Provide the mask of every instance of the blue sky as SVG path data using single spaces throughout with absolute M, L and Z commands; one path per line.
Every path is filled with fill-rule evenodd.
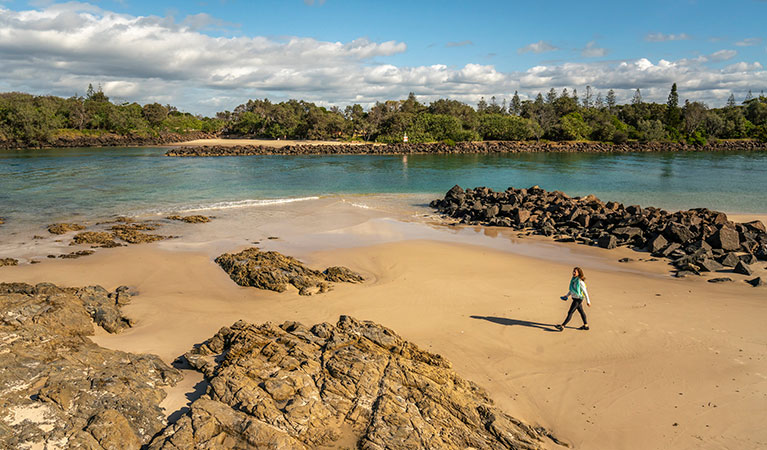
M 767 88 L 767 32 L 763 23 L 767 13 L 767 1 L 745 0 L 728 2 L 677 0 L 637 2 L 388 1 L 314 0 L 252 1 L 234 0 L 182 1 L 107 0 L 78 3 L 74 2 L 0 0 L 0 59 L 7 68 L 0 75 L 0 89 L 66 95 L 83 91 L 88 81 L 102 85 L 109 96 L 127 101 L 176 103 L 186 110 L 208 114 L 233 107 L 249 98 L 301 98 L 324 104 L 344 105 L 357 102 L 367 106 L 378 100 L 401 98 L 412 90 L 425 102 L 444 96 L 474 103 L 481 97 L 508 98 L 517 89 L 524 98 L 553 87 L 584 90 L 587 84 L 603 94 L 612 87 L 624 101 L 639 87 L 647 100 L 664 101 L 671 83 L 679 83 L 681 96 L 719 107 L 731 93 L 740 98 L 750 89 L 756 93 Z

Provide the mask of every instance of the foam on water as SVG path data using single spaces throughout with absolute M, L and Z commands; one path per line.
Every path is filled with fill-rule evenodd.
M 204 205 L 194 206 L 189 208 L 177 210 L 179 212 L 183 213 L 207 211 L 213 210 L 230 209 L 264 206 L 315 200 L 321 198 L 317 196 L 311 196 L 309 197 L 288 198 L 268 199 L 248 199 L 236 201 L 228 201 L 220 202 Z

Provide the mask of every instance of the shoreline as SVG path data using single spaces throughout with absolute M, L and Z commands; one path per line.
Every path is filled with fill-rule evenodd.
M 84 135 L 78 136 L 68 136 L 64 135 L 55 137 L 52 141 L 41 145 L 31 146 L 11 141 L 0 141 L 0 150 L 17 151 L 62 148 L 112 147 L 129 147 L 162 146 L 193 141 L 199 139 L 210 139 L 212 134 L 203 132 L 193 132 L 181 133 L 163 132 L 155 136 L 148 136 L 128 134 L 124 135 L 109 133 L 91 136 Z
M 676 142 L 633 142 L 621 144 L 594 142 L 574 142 L 494 141 L 462 142 L 451 144 L 439 143 L 417 144 L 401 143 L 393 144 L 355 143 L 334 143 L 330 144 L 301 142 L 293 144 L 282 141 L 284 145 L 279 145 L 279 141 L 262 141 L 256 140 L 251 145 L 240 139 L 228 144 L 225 139 L 215 139 L 211 141 L 196 141 L 192 143 L 182 143 L 169 149 L 164 155 L 171 157 L 207 157 L 273 155 L 353 155 L 360 154 L 383 155 L 433 154 L 520 153 L 567 153 L 571 152 L 594 153 L 667 152 L 745 151 L 767 151 L 767 142 L 749 140 L 719 141 L 700 146 Z
M 765 341 L 760 324 L 763 295 L 746 285 L 713 286 L 701 279 L 674 280 L 665 275 L 663 262 L 617 263 L 623 252 L 515 237 L 496 228 L 468 227 L 431 227 L 426 223 L 401 224 L 397 215 L 328 201 L 325 206 L 292 204 L 274 207 L 263 213 L 271 216 L 245 234 L 224 221 L 192 226 L 179 240 L 102 251 L 88 258 L 0 269 L 1 281 L 48 281 L 71 286 L 100 284 L 109 289 L 125 284 L 139 292 L 124 311 L 137 325 L 115 336 L 101 333 L 92 339 L 99 345 L 118 350 L 155 353 L 168 362 L 237 319 L 258 323 L 294 320 L 310 325 L 324 321 L 335 322 L 341 313 L 383 324 L 420 347 L 446 356 L 459 374 L 485 388 L 501 409 L 530 423 L 543 425 L 577 448 L 645 448 L 648 441 L 660 447 L 699 448 L 701 441 L 752 448 L 766 438 L 759 407 L 767 393 L 767 383 L 756 375 L 767 372 L 767 362 L 759 357 Z M 211 260 L 222 250 L 233 251 L 250 245 L 260 239 L 262 248 L 297 257 L 311 266 L 344 265 L 363 274 L 368 281 L 361 285 L 337 285 L 331 292 L 315 297 L 301 297 L 292 291 L 280 294 L 236 286 Z M 563 318 L 568 304 L 558 300 L 574 261 L 585 267 L 594 306 L 587 310 L 593 330 L 555 333 L 550 326 Z M 170 392 L 164 403 L 169 414 L 183 406 L 198 379 L 190 376 Z M 281 239 L 265 240 L 272 233 Z

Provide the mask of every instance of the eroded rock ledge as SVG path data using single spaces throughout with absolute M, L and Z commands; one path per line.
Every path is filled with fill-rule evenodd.
M 262 289 L 283 292 L 291 285 L 298 289 L 299 295 L 310 295 L 314 293 L 324 293 L 331 288 L 330 282 L 345 282 L 358 283 L 364 281 L 363 277 L 347 268 L 338 266 L 330 267 L 322 271 L 311 269 L 293 257 L 283 255 L 274 251 L 263 252 L 256 247 L 252 247 L 237 253 L 227 253 L 220 256 L 215 260 L 234 282 L 242 286 L 250 286 Z
M 443 357 L 422 350 L 381 325 L 341 316 L 337 324 L 323 323 L 308 328 L 299 323 L 253 325 L 240 321 L 219 331 L 215 336 L 185 355 L 186 360 L 204 375 L 209 384 L 206 394 L 191 405 L 190 412 L 152 441 L 151 450 L 181 450 L 199 448 L 237 448 L 306 449 L 320 446 L 333 447 L 343 446 L 369 450 L 390 449 L 540 449 L 544 441 L 556 441 L 545 429 L 529 426 L 500 411 L 482 389 L 457 375 Z
M 280 147 L 259 145 L 213 146 L 181 146 L 168 150 L 164 155 L 182 157 L 268 155 L 294 155 L 373 154 L 442 154 L 475 153 L 576 152 L 611 153 L 672 151 L 672 152 L 700 151 L 767 151 L 767 143 L 756 141 L 742 140 L 744 141 L 725 141 L 713 142 L 703 146 L 698 146 L 681 143 L 650 142 L 646 143 L 634 142 L 618 144 L 591 142 L 545 142 L 523 141 L 496 141 L 462 142 L 451 145 L 442 143 L 356 144 L 328 144 L 316 145 L 308 144 L 288 145 Z
M 439 211 L 463 223 L 510 227 L 517 230 L 530 230 L 535 233 L 609 249 L 619 246 L 630 246 L 635 249 L 650 251 L 653 256 L 670 258 L 679 276 L 723 269 L 729 267 L 744 275 L 751 275 L 750 265 L 760 260 L 767 260 L 767 233 L 763 222 L 736 223 L 728 220 L 726 214 L 702 208 L 671 213 L 654 207 L 626 206 L 616 202 L 604 202 L 592 195 L 572 198 L 560 191 L 549 192 L 536 186 L 526 189 L 509 188 L 501 193 L 484 187 L 465 190 L 458 186 L 453 186 L 442 199 L 434 200 L 430 205 Z
M 63 288 L 50 284 L 0 283 L 0 448 L 29 448 L 138 449 L 166 426 L 165 412 L 158 406 L 166 394 L 161 387 L 175 384 L 182 375 L 154 355 L 140 355 L 105 349 L 96 345 L 86 337 L 94 334 L 93 321 L 111 334 L 131 326 L 131 321 L 121 314 L 119 307 L 131 300 L 128 288 L 120 288 L 111 293 L 98 286 L 82 288 Z

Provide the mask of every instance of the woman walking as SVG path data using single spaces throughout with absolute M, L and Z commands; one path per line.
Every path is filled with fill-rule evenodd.
M 572 277 L 570 283 L 568 293 L 560 298 L 565 301 L 570 296 L 572 301 L 566 318 L 562 324 L 554 325 L 561 332 L 571 319 L 576 309 L 582 318 L 583 324 L 578 330 L 589 330 L 587 318 L 582 305 L 584 298 L 588 307 L 590 307 L 590 301 L 586 287 L 583 271 L 580 267 L 574 267 Z

